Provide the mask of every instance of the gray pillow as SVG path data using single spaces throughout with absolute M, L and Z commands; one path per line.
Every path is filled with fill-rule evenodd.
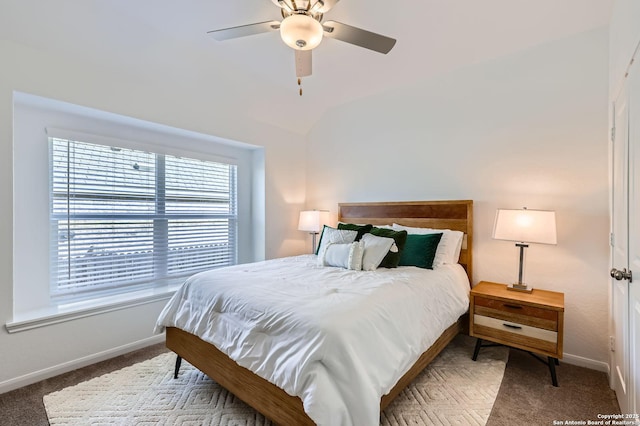
M 368 271 L 372 271 L 378 268 L 380 264 L 391 248 L 395 243 L 394 238 L 380 237 L 367 233 L 369 234 L 364 234 L 361 240 L 364 244 L 364 251 L 362 269 Z
M 341 230 L 329 227 L 325 225 L 323 230 L 317 252 L 318 255 L 321 256 L 322 250 L 326 249 L 326 246 L 330 243 L 337 243 L 341 244 L 350 243 L 354 242 L 357 235 L 357 231 L 353 230 Z

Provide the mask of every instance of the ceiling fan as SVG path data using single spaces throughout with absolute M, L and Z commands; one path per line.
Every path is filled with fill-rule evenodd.
M 279 29 L 282 40 L 295 51 L 295 61 L 296 75 L 299 79 L 311 75 L 312 71 L 312 49 L 318 46 L 325 36 L 385 54 L 389 52 L 396 43 L 395 39 L 334 21 L 322 22 L 324 14 L 330 10 L 340 0 L 270 0 L 281 9 L 282 21 L 268 21 L 216 30 L 207 32 L 215 39 L 220 41 L 263 33 Z

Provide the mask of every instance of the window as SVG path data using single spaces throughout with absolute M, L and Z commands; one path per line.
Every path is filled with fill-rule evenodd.
M 174 283 L 195 272 L 237 263 L 237 189 L 235 165 L 173 156 L 49 136 L 50 204 L 50 285 L 52 298 L 80 297 L 105 292 L 120 292 L 151 286 Z
M 263 147 L 14 91 L 13 114 L 13 272 L 12 317 L 5 327 L 12 333 L 120 310 L 126 318 L 153 321 L 153 315 L 187 278 L 196 272 L 228 265 L 263 260 L 265 247 L 265 153 Z

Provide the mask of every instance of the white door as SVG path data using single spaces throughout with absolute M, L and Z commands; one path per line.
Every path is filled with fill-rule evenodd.
M 640 71 L 631 66 L 614 106 L 614 124 L 615 134 L 612 147 L 612 272 L 611 290 L 612 298 L 612 324 L 615 342 L 612 360 L 612 386 L 616 393 L 622 413 L 640 413 Z M 631 271 L 635 271 L 635 282 L 633 275 Z
M 614 104 L 614 136 L 612 140 L 612 261 L 611 267 L 619 270 L 628 269 L 628 186 L 628 133 L 629 111 L 628 80 L 626 80 Z M 629 356 L 628 334 L 629 304 L 629 285 L 626 279 L 617 280 L 612 275 L 611 282 L 612 308 L 612 325 L 614 337 L 611 380 L 612 386 L 616 393 L 620 407 L 623 413 L 629 413 Z
M 640 71 L 637 65 L 631 67 L 628 78 L 629 98 L 629 198 L 628 204 L 629 212 L 629 268 L 634 274 L 629 285 L 629 357 L 630 361 L 629 372 L 629 397 L 630 405 L 627 413 L 640 413 Z

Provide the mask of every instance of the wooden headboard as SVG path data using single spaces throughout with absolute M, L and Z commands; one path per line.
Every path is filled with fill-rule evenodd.
M 449 201 L 428 201 L 394 202 L 339 203 L 338 220 L 341 222 L 380 225 L 389 225 L 395 223 L 407 226 L 457 230 L 465 234 L 459 262 L 466 270 L 470 283 L 472 282 L 473 215 L 473 200 L 453 200 Z

